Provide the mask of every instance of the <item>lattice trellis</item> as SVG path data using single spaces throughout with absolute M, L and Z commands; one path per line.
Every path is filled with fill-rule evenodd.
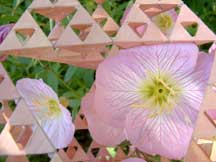
M 117 55 L 119 48 L 127 48 L 147 44 L 174 42 L 193 42 L 199 45 L 216 41 L 216 35 L 180 0 L 137 0 L 131 8 L 127 17 L 121 27 L 112 19 L 102 6 L 105 0 L 96 0 L 98 5 L 92 16 L 85 10 L 77 0 L 59 0 L 55 1 L 45 0 L 34 0 L 15 25 L 4 41 L 0 46 L 0 50 L 1 54 L 12 54 L 12 55 L 70 64 L 81 67 L 96 69 L 98 64 L 108 56 Z M 45 134 L 37 121 L 24 102 L 20 97 L 2 65 L 0 65 L 0 99 L 2 106 L 0 110 L 0 125 L 6 125 L 0 135 L 0 155 L 8 155 L 7 162 L 29 162 L 28 158 L 24 155 L 31 154 L 36 154 L 53 153 L 50 162 L 71 162 L 88 161 L 92 162 L 109 161 L 121 161 L 129 156 L 118 146 L 116 157 L 112 157 L 107 150 L 106 146 L 102 146 L 93 141 L 87 149 L 85 150 L 75 138 L 66 150 L 56 150 Z M 209 83 L 209 84 L 199 117 L 192 142 L 184 162 L 212 162 L 216 161 L 216 113 L 214 101 L 216 93 L 213 90 L 216 80 L 216 65 L 215 60 Z M 179 10 L 178 17 L 173 27 L 172 31 L 168 34 L 164 34 L 152 20 L 154 16 L 175 8 Z M 55 21 L 55 26 L 47 37 L 33 17 L 34 12 Z M 88 130 L 87 122 L 81 109 L 74 122 L 77 130 Z M 196 33 L 193 37 L 186 31 L 185 27 L 195 23 L 199 27 Z M 61 24 L 62 20 L 69 15 L 73 17 L 65 29 Z M 17 33 L 24 35 L 28 38 L 25 42 L 17 38 Z M 15 109 L 12 113 L 11 105 L 11 101 L 16 101 Z M 162 157 L 161 161 L 166 162 L 170 161 Z M 140 27 L 144 28 L 141 32 L 136 29 Z M 36 127 L 32 130 L 32 125 Z M 108 48 L 111 44 L 112 48 Z

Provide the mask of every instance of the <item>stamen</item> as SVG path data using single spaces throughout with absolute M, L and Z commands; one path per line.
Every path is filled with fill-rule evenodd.
M 175 94 L 174 90 L 167 85 L 162 79 L 158 78 L 158 81 L 162 84 L 163 84 L 164 87 L 172 93 L 172 95 L 176 95 Z
M 131 107 L 134 108 L 140 108 L 151 109 L 155 112 L 154 113 L 149 115 L 151 117 L 157 116 L 165 112 L 168 113 L 172 112 L 173 108 L 177 105 L 178 99 L 181 93 L 182 92 L 180 87 L 177 83 L 171 76 L 172 75 L 163 74 L 157 75 L 159 74 L 146 73 L 150 75 L 145 77 L 147 78 L 147 79 L 143 81 L 138 91 L 138 92 L 141 96 L 143 102 L 137 103 L 132 104 Z

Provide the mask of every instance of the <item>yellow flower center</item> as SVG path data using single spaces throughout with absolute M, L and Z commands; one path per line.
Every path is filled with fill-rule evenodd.
M 171 16 L 172 15 L 170 15 L 166 13 L 163 13 L 155 17 L 155 22 L 158 27 L 164 32 L 167 32 L 173 25 L 173 20 Z
M 161 114 L 163 112 L 171 112 L 176 105 L 181 94 L 181 87 L 177 83 L 170 75 L 162 74 L 153 75 L 151 74 L 143 82 L 139 88 L 138 92 L 143 100 L 143 104 L 136 104 L 132 105 L 132 107 L 137 108 L 145 108 L 152 109 L 154 113 L 153 116 Z
M 55 117 L 61 114 L 61 110 L 57 101 L 53 99 L 49 99 L 51 100 L 48 100 L 48 115 L 51 116 L 55 116 Z

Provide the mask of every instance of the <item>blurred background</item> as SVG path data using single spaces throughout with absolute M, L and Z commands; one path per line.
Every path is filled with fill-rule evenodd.
M 95 71 L 93 70 L 79 68 L 72 66 L 63 64 L 46 62 L 33 59 L 22 58 L 14 57 L 10 56 L 3 64 L 7 70 L 10 76 L 14 83 L 18 80 L 25 77 L 34 78 L 41 78 L 55 90 L 59 96 L 64 98 L 70 103 L 68 108 L 71 112 L 74 119 L 79 110 L 81 98 L 88 92 L 94 80 L 95 75 Z M 30 4 L 33 0 L 0 0 L 0 25 L 11 23 L 15 23 Z M 216 0 L 183 0 L 215 33 L 216 31 Z M 118 24 L 127 6 L 134 2 L 132 0 L 107 0 L 103 5 L 105 9 L 113 18 Z M 36 15 L 33 16 L 38 20 L 37 21 L 45 33 L 49 30 L 50 26 L 50 20 Z M 92 0 L 80 0 L 80 3 L 87 9 L 90 14 L 94 11 L 96 7 L 96 3 Z M 48 162 L 47 157 L 43 156 L 39 156 L 35 157 L 30 157 L 31 162 Z M 0 158 L 0 162 L 4 162 L 4 158 Z M 154 161 L 157 162 L 157 157 Z M 82 138 L 80 134 L 80 138 Z

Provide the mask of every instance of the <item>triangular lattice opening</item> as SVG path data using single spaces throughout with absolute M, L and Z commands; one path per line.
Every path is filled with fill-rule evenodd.
M 30 28 L 28 29 L 17 29 L 16 30 L 15 29 L 16 33 L 17 38 L 22 45 L 25 46 L 31 38 L 35 31 L 34 29 Z
M 134 22 L 136 23 L 131 22 L 128 24 L 135 33 L 141 38 L 143 37 L 147 29 L 148 25 L 145 23 L 138 23 Z
M 197 33 L 199 27 L 198 23 L 194 22 L 183 22 L 181 23 L 190 36 L 195 37 Z
M 72 30 L 73 30 L 80 39 L 80 40 L 85 41 L 89 34 L 91 30 L 92 26 L 92 24 L 82 24 L 80 25 L 71 25 Z

